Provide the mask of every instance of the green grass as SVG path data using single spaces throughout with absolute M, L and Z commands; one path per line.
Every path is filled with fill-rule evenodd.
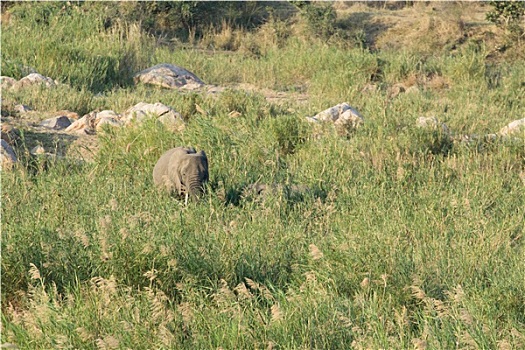
M 183 131 L 175 134 L 152 122 L 137 128 L 124 128 L 99 135 L 100 151 L 91 163 L 65 159 L 47 163 L 44 168 L 24 156 L 16 170 L 2 172 L 2 340 L 24 349 L 72 348 L 91 349 L 131 348 L 135 349 L 384 348 L 408 349 L 425 342 L 429 349 L 525 347 L 524 184 L 520 176 L 525 168 L 525 146 L 522 138 L 465 143 L 451 142 L 439 133 L 415 128 L 416 117 L 434 114 L 457 133 L 478 134 L 494 132 L 512 120 L 521 118 L 525 109 L 522 79 L 525 67 L 521 61 L 503 63 L 491 69 L 484 60 L 483 47 L 466 47 L 455 55 L 420 58 L 409 52 L 372 52 L 290 39 L 287 45 L 258 58 L 235 53 L 204 54 L 200 51 L 134 46 L 126 54 L 100 27 L 78 27 L 59 68 L 49 57 L 59 53 L 42 45 L 43 54 L 23 54 L 22 48 L 40 48 L 45 40 L 58 41 L 64 32 L 60 20 L 40 31 L 25 33 L 35 39 L 22 42 L 16 36 L 26 22 L 19 20 L 2 29 L 2 74 L 6 74 L 5 58 L 17 57 L 25 65 L 33 65 L 40 72 L 72 84 L 55 90 L 3 91 L 3 98 L 31 105 L 39 111 L 70 109 L 84 113 L 97 108 L 120 112 L 141 101 L 166 103 L 181 113 L 188 123 Z M 284 105 L 271 104 L 261 95 L 230 90 L 215 97 L 129 85 L 129 75 L 115 79 L 114 72 L 88 64 L 104 47 L 117 63 L 130 56 L 140 58 L 129 66 L 130 75 L 144 65 L 166 62 L 182 65 L 212 84 L 245 83 L 285 91 L 304 84 L 311 99 L 305 105 L 291 100 Z M 210 181 L 205 198 L 187 205 L 153 188 L 151 173 L 156 160 L 167 148 L 183 145 L 206 150 L 210 164 Z M 350 135 L 338 135 L 331 126 L 313 126 L 303 119 L 344 100 L 357 107 L 365 118 L 365 125 Z M 413 76 L 421 77 L 437 73 L 450 83 L 446 90 L 422 86 L 420 93 L 388 98 L 388 86 Z M 243 197 L 243 187 L 255 181 L 284 184 L 285 188 L 262 198 Z M 291 196 L 285 189 L 294 184 L 307 185 L 310 191 L 301 196 Z M 360 93 L 366 83 L 378 84 L 377 92 Z M 76 61 L 72 47 L 83 51 L 89 59 Z M 206 116 L 196 112 L 195 103 L 208 112 Z M 230 118 L 230 111 L 239 111 L 242 116 Z M 139 32 L 137 42 L 146 39 Z

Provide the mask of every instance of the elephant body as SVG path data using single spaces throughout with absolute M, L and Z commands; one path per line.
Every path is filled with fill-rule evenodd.
M 169 150 L 162 155 L 157 162 L 153 170 L 153 179 L 156 186 L 167 190 L 171 193 L 175 193 L 180 196 L 191 197 L 197 196 L 203 192 L 205 183 L 209 180 L 208 163 L 206 155 L 204 151 L 197 152 L 192 148 L 178 147 Z

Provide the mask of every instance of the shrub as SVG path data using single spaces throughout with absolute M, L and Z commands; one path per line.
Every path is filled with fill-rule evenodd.
M 512 0 L 513 1 L 490 1 L 490 4 L 493 8 L 493 10 L 487 13 L 486 16 L 487 20 L 493 23 L 507 31 L 511 34 L 512 38 L 519 42 L 525 33 L 525 25 L 522 19 L 525 14 L 525 2 Z
M 315 35 L 323 39 L 327 39 L 334 35 L 336 31 L 335 25 L 336 13 L 331 3 L 317 4 L 313 2 L 299 1 L 294 1 L 293 3 L 299 10 L 302 17 L 306 20 L 309 30 Z

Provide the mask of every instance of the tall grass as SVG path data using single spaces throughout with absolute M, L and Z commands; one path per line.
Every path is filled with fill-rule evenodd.
M 263 56 L 150 47 L 141 33 L 129 45 L 115 32 L 85 24 L 67 49 L 61 66 L 41 55 L 14 54 L 15 43 L 38 49 L 40 41 L 19 41 L 15 35 L 35 21 L 19 19 L 2 28 L 2 54 L 38 69 L 41 73 L 67 81 L 73 86 L 49 90 L 3 91 L 3 98 L 34 105 L 39 111 L 68 108 L 84 112 L 99 108 L 121 112 L 138 102 L 162 102 L 181 112 L 188 125 L 176 134 L 151 121 L 139 127 L 109 130 L 99 135 L 100 149 L 92 163 L 67 159 L 50 161 L 44 166 L 23 157 L 15 171 L 2 173 L 2 340 L 24 349 L 61 348 L 104 349 L 131 348 L 245 348 L 522 348 L 525 344 L 524 194 L 525 150 L 523 138 L 455 143 L 441 133 L 415 128 L 416 117 L 434 114 L 458 133 L 487 134 L 520 117 L 525 109 L 522 84 L 523 62 L 506 62 L 495 69 L 484 61 L 484 51 L 472 46 L 452 56 L 420 57 L 410 52 L 373 52 L 290 39 L 283 47 L 269 47 Z M 198 93 L 187 94 L 127 84 L 130 74 L 143 65 L 166 62 L 182 65 L 212 84 L 248 83 L 283 91 L 303 84 L 310 98 L 306 105 L 292 100 L 280 105 L 269 103 L 262 94 L 228 90 L 214 97 Z M 204 199 L 187 204 L 154 189 L 150 172 L 163 151 L 180 144 L 206 150 L 210 164 L 210 182 Z M 365 125 L 353 133 L 341 136 L 329 125 L 310 125 L 303 118 L 344 100 L 357 107 L 365 118 Z M 97 51 L 106 48 L 116 63 L 133 56 L 127 72 L 115 79 L 114 72 L 71 57 L 72 47 L 89 54 L 89 45 Z M 60 23 L 52 10 L 46 29 L 35 35 L 43 42 L 58 40 Z M 244 196 L 244 187 L 255 182 L 283 185 L 265 196 Z M 420 92 L 389 96 L 388 89 L 394 82 L 416 81 Z M 434 75 L 444 78 L 448 86 L 426 84 Z M 309 190 L 292 196 L 293 185 L 305 185 Z M 378 85 L 374 92 L 361 92 L 366 84 Z M 71 11 L 73 18 L 98 15 Z M 46 55 L 51 58 L 57 51 L 46 47 Z M 208 113 L 198 113 L 195 104 Z

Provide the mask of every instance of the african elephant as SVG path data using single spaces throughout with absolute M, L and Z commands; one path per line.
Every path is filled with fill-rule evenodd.
M 204 184 L 209 180 L 208 163 L 206 155 L 204 151 L 196 152 L 194 148 L 177 147 L 169 150 L 162 155 L 157 162 L 153 170 L 153 179 L 156 186 L 166 189 L 171 193 L 175 192 L 180 196 L 184 196 L 187 202 L 188 196 L 194 197 L 202 193 L 204 189 Z

